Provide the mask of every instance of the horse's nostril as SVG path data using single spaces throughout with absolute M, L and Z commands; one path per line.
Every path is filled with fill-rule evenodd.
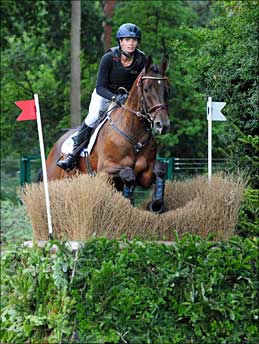
M 160 122 L 155 122 L 155 126 L 158 130 L 159 129 L 162 127 Z

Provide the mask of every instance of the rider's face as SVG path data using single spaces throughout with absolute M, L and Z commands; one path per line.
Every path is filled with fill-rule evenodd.
M 120 39 L 120 45 L 122 50 L 130 54 L 134 52 L 138 44 L 138 40 L 135 38 L 129 38 L 128 37 Z

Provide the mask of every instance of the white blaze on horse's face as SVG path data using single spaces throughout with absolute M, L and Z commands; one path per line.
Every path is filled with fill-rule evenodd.
M 152 75 L 146 75 L 142 77 L 143 87 L 143 92 L 144 104 L 149 114 L 152 121 L 153 127 L 154 132 L 158 134 L 162 134 L 169 130 L 170 124 L 168 112 L 168 105 L 167 107 L 169 85 L 167 77 L 159 73 L 152 73 Z

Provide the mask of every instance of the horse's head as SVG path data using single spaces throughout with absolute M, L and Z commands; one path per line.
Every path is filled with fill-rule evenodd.
M 159 67 L 153 63 L 150 55 L 147 59 L 144 69 L 138 79 L 138 85 L 140 89 L 141 97 L 142 108 L 141 110 L 152 124 L 153 128 L 156 133 L 161 134 L 165 133 L 169 128 L 170 124 L 168 110 L 168 102 L 169 82 L 166 73 L 169 61 L 168 56 L 164 57 Z

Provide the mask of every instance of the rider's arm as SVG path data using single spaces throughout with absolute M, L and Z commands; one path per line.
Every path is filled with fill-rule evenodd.
M 110 91 L 108 87 L 109 83 L 109 73 L 112 67 L 112 55 L 107 53 L 103 56 L 99 65 L 98 75 L 96 85 L 96 90 L 97 94 L 107 99 L 111 100 L 112 98 L 115 94 Z

